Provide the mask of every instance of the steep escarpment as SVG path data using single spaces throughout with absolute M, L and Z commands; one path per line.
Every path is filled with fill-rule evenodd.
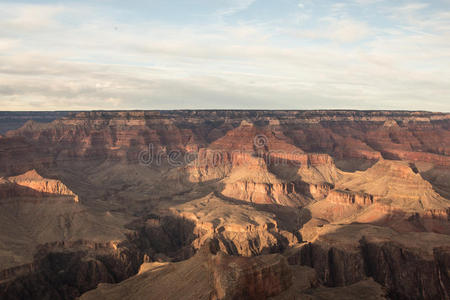
M 240 126 L 230 131 L 224 136 L 215 141 L 205 149 L 201 149 L 196 160 L 192 161 L 185 169 L 191 181 L 221 180 L 223 187 L 221 193 L 227 197 L 259 204 L 277 204 L 295 207 L 311 202 L 311 198 L 326 194 L 329 182 L 334 182 L 339 176 L 339 172 L 334 165 L 333 159 L 328 154 L 306 153 L 292 144 L 292 141 L 281 132 L 279 126 L 262 127 L 248 122 L 243 121 Z M 309 187 L 309 192 L 305 198 L 304 193 Z
M 448 172 L 450 115 L 424 112 L 345 111 L 104 111 L 73 113 L 50 123 L 26 122 L 24 126 L 0 136 L 0 266 L 2 298 L 38 298 L 72 299 L 91 289 L 93 297 L 124 298 L 131 297 L 229 299 L 233 298 L 278 299 L 306 298 L 383 299 L 388 291 L 390 298 L 445 299 L 448 295 L 449 196 Z
M 329 192 L 326 198 L 310 205 L 309 208 L 314 218 L 320 218 L 332 222 L 350 223 L 355 222 L 376 224 L 391 227 L 399 231 L 429 231 L 448 234 L 447 226 L 448 222 L 449 202 L 435 191 L 432 185 L 422 177 L 414 166 L 409 163 L 396 161 L 381 160 L 365 171 L 358 171 L 354 173 L 343 173 L 335 183 L 334 189 Z
M 385 202 L 393 206 L 401 207 L 403 209 L 423 209 L 444 208 L 449 205 L 446 200 L 434 191 L 432 185 L 423 178 L 414 166 L 405 162 L 381 160 L 364 172 L 357 172 L 348 176 L 339 182 L 337 186 L 352 190 L 361 191 L 374 195 L 378 202 Z
M 278 295 L 292 285 L 292 274 L 284 258 L 277 254 L 273 255 L 261 256 L 250 259 L 239 257 L 231 257 L 219 254 L 211 258 L 209 262 L 212 267 L 213 278 L 215 294 L 218 299 L 237 299 L 241 298 L 252 299 L 266 299 L 272 296 Z
M 288 255 L 288 261 L 292 264 L 298 264 L 310 266 L 316 270 L 321 282 L 328 286 L 339 286 L 348 285 L 359 281 L 369 276 L 373 278 L 379 283 L 388 288 L 389 295 L 395 299 L 446 299 L 449 295 L 448 259 L 450 254 L 449 236 L 431 233 L 415 233 L 401 234 L 387 228 L 365 225 L 326 225 L 321 229 L 316 237 L 310 242 L 292 250 Z
M 280 215 L 276 211 L 272 212 L 269 208 L 265 211 L 244 203 L 232 202 L 225 200 L 218 195 L 211 194 L 203 198 L 180 205 L 175 206 L 171 208 L 172 213 L 188 220 L 195 224 L 194 233 L 196 237 L 191 244 L 195 249 L 199 249 L 207 240 L 215 240 L 220 250 L 231 255 L 252 256 L 267 253 L 280 252 L 299 241 L 300 236 L 295 233 L 296 226 L 295 221 L 291 224 L 280 219 Z M 296 212 L 292 211 L 291 217 L 296 218 Z
M 19 276 L 24 276 L 41 271 L 42 264 L 36 258 L 37 253 L 43 245 L 61 244 L 66 246 L 69 251 L 77 245 L 77 241 L 83 240 L 96 245 L 103 245 L 118 240 L 123 239 L 127 230 L 123 227 L 125 220 L 123 215 L 115 213 L 106 214 L 93 210 L 79 202 L 77 195 L 60 180 L 43 178 L 36 171 L 32 170 L 21 175 L 2 179 L 0 186 L 0 272 L 2 282 L 8 282 Z
M 142 261 L 137 254 L 113 243 L 98 243 L 87 241 L 78 241 L 71 243 L 52 243 L 41 245 L 36 254 L 33 261 L 29 266 L 27 272 L 11 273 L 4 277 L 0 283 L 0 298 L 5 299 L 42 299 L 46 298 L 59 299 L 72 299 L 93 288 L 100 282 L 117 282 L 125 279 L 136 273 L 139 266 Z
M 191 299 L 291 299 L 295 298 L 308 299 L 323 299 L 323 297 L 342 299 L 358 299 L 362 296 L 367 296 L 367 299 L 385 299 L 385 293 L 381 286 L 371 280 L 367 280 L 344 288 L 328 288 L 319 285 L 315 271 L 307 267 L 295 265 L 288 265 L 285 258 L 279 254 L 265 255 L 250 258 L 244 257 L 233 257 L 217 251 L 214 242 L 209 242 L 197 255 L 188 260 L 177 263 L 149 263 L 142 266 L 139 274 L 121 283 L 113 285 L 107 284 L 101 284 L 98 288 L 83 295 L 80 299 L 178 299 L 182 298 Z M 179 277 L 185 280 L 179 281 Z
M 366 193 L 356 192 L 352 192 L 348 190 L 342 190 L 336 189 L 331 191 L 328 195 L 326 200 L 334 203 L 343 204 L 366 206 L 372 205 L 374 202 L 374 197 L 371 195 Z
M 264 299 L 277 294 L 286 289 L 292 284 L 292 275 L 285 259 L 278 254 L 261 256 L 253 258 L 231 257 L 217 251 L 213 245 L 207 245 L 195 256 L 189 260 L 177 263 L 153 263 L 142 266 L 140 274 L 117 285 L 101 285 L 97 289 L 83 295 L 80 299 L 138 299 L 142 298 L 155 299 L 165 298 L 170 299 L 182 298 L 195 299 Z M 184 281 L 178 281 L 181 277 Z
M 211 195 L 204 199 L 177 206 L 162 215 L 153 214 L 138 219 L 127 225 L 128 230 L 125 234 L 126 238 L 119 239 L 109 242 L 97 242 L 90 240 L 72 240 L 52 242 L 36 245 L 32 261 L 27 264 L 3 270 L 0 287 L 0 296 L 4 299 L 15 299 L 19 297 L 72 299 L 93 288 L 99 283 L 117 283 L 135 274 L 143 262 L 160 262 L 183 261 L 190 258 L 210 240 L 216 249 L 232 255 L 252 256 L 268 253 L 280 252 L 288 246 L 298 242 L 298 237 L 287 231 L 286 224 L 278 225 L 275 214 L 258 211 L 253 208 L 225 202 L 217 197 Z M 252 271 L 247 274 L 245 268 L 237 273 L 243 280 L 238 293 L 245 289 L 249 276 L 261 277 Z M 258 262 L 252 266 L 262 274 L 267 272 Z M 220 277 L 226 274 L 221 272 L 215 275 L 221 286 L 227 283 Z M 268 279 L 256 284 L 259 289 Z M 271 280 L 278 280 L 276 271 Z M 255 291 L 256 298 L 261 292 Z M 274 293 L 269 291 L 268 295 Z M 85 276 L 86 271 L 89 275 Z
M 299 205 L 303 202 L 307 202 L 308 200 L 299 195 L 300 182 L 291 181 L 284 181 L 279 179 L 269 171 L 263 159 L 251 158 L 257 160 L 254 164 L 233 168 L 228 176 L 222 181 L 224 186 L 222 192 L 225 196 L 255 203 L 265 204 L 275 203 L 294 207 Z
M 131 162 L 138 162 L 141 151 L 148 150 L 152 144 L 154 157 L 166 157 L 170 151 L 191 152 L 210 145 L 215 142 L 215 149 L 254 150 L 254 141 L 260 143 L 258 147 L 264 148 L 265 138 L 274 150 L 282 150 L 290 155 L 305 152 L 315 152 L 328 153 L 336 159 L 348 162 L 350 159 L 377 160 L 382 157 L 392 159 L 403 159 L 428 162 L 441 166 L 449 166 L 449 115 L 440 113 L 380 111 L 169 111 L 135 111 L 113 112 L 103 111 L 74 113 L 49 123 L 41 123 L 30 121 L 20 128 L 8 132 L 0 140 L 0 152 L 13 148 L 15 153 L 27 144 L 27 154 L 19 159 L 13 155 L 0 159 L 0 166 L 9 172 L 23 172 L 28 169 L 54 165 L 62 161 L 89 160 L 123 160 Z M 265 137 L 255 139 L 255 133 Z M 250 129 L 255 126 L 262 129 Z M 24 165 L 24 157 L 28 165 Z
M 192 236 L 192 225 L 183 219 L 164 217 L 161 221 L 153 225 L 152 229 L 139 227 L 135 223 L 128 226 L 136 230 L 126 233 L 126 238 L 118 239 L 107 242 L 101 242 L 93 240 L 74 240 L 50 242 L 37 245 L 31 262 L 22 266 L 10 268 L 2 271 L 0 281 L 0 298 L 5 299 L 16 299 L 20 298 L 37 299 L 47 298 L 58 299 L 73 299 L 85 292 L 96 287 L 98 283 L 103 282 L 114 283 L 122 281 L 137 273 L 142 263 L 159 259 L 168 260 L 179 260 L 189 258 L 194 253 L 185 251 L 190 245 L 190 233 Z M 148 219 L 149 223 L 155 219 Z
M 335 119 L 323 118 L 318 118 L 307 126 L 297 124 L 288 126 L 288 136 L 292 137 L 296 145 L 308 152 L 315 151 L 325 151 L 337 159 L 349 162 L 354 159 L 377 160 L 382 157 L 390 159 L 406 159 L 414 161 L 425 161 L 441 165 L 448 165 L 449 146 L 448 141 L 448 115 L 443 114 L 439 116 L 418 112 L 383 112 L 345 112 L 341 115 L 335 114 Z
M 78 196 L 59 180 L 49 179 L 44 178 L 35 171 L 37 170 L 31 170 L 21 175 L 5 178 L 7 179 L 2 179 L 2 193 L 5 198 L 16 196 L 26 196 L 27 194 L 31 196 L 69 196 L 73 198 L 74 202 L 78 202 Z

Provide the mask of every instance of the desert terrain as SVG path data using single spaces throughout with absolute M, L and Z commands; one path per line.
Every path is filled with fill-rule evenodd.
M 425 299 L 450 299 L 450 114 L 419 111 L 370 111 L 320 110 L 303 111 L 223 110 L 179 110 L 175 111 L 99 111 L 23 114 L 3 112 L 0 117 L 0 299 Z

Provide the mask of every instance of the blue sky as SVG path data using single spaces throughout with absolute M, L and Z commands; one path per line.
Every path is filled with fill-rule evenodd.
M 393 109 L 450 111 L 450 0 L 424 1 L 353 0 L 343 1 L 240 0 L 146 1 L 10 1 L 0 0 L 0 110 L 158 109 L 212 108 L 265 109 Z

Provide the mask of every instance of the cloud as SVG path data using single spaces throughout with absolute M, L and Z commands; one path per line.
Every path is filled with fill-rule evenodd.
M 354 0 L 355 3 L 361 5 L 368 5 L 372 4 L 379 3 L 383 2 L 385 0 Z
M 329 34 L 329 38 L 345 43 L 358 41 L 363 39 L 367 37 L 370 33 L 370 29 L 365 23 L 351 20 L 347 20 L 339 20 L 331 24 L 329 28 L 330 32 Z
M 225 16 L 232 15 L 239 12 L 243 11 L 250 7 L 256 0 L 233 0 L 229 1 L 226 1 L 226 5 L 225 8 L 222 8 L 217 11 L 216 14 L 221 16 Z
M 31 30 L 35 31 L 47 27 L 54 25 L 56 25 L 55 18 L 58 14 L 62 13 L 65 8 L 61 5 L 44 5 L 22 4 L 21 5 L 4 3 L 0 5 L 0 15 L 1 19 L 0 24 L 3 27 L 10 27 L 15 30 Z
M 48 13 L 32 33 L 12 22 L 19 14 L 17 9 L 1 22 L 8 26 L 0 30 L 0 102 L 2 109 L 112 109 L 243 108 L 349 108 L 372 109 L 380 108 L 449 110 L 450 63 L 447 12 L 437 12 L 430 17 L 416 16 L 412 19 L 395 19 L 397 25 L 382 29 L 355 16 L 336 16 L 329 12 L 299 25 L 291 20 L 264 22 L 219 22 L 207 24 L 177 24 L 147 20 L 125 20 L 77 6 L 63 6 L 56 11 L 44 6 Z M 78 11 L 76 18 L 70 13 L 72 23 L 59 19 L 61 14 Z M 420 34 L 425 30 L 429 35 Z
M 428 7 L 429 5 L 428 3 L 418 2 L 414 3 L 408 3 L 401 6 L 395 8 L 395 10 L 405 12 L 415 12 L 419 11 Z
M 297 36 L 301 38 L 316 39 L 324 39 L 341 43 L 353 43 L 364 39 L 371 34 L 371 30 L 366 23 L 350 19 L 346 19 L 326 18 L 324 25 L 321 26 L 315 29 L 311 29 L 301 30 L 296 33 Z
M 16 39 L 0 38 L 0 51 L 5 51 L 10 50 L 18 46 L 20 42 Z

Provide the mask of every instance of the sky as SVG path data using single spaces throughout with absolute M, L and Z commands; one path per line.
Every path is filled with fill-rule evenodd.
M 450 0 L 421 1 L 365 0 L 332 1 L 310 0 L 164 0 L 137 1 L 133 0 L 23 1 L 0 0 L 0 110 L 193 109 L 359 109 L 422 110 L 450 112 Z

